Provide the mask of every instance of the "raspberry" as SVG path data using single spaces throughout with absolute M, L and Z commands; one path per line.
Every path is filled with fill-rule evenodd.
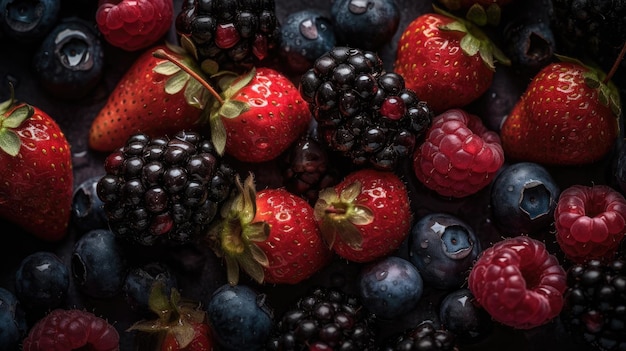
M 85 310 L 73 309 L 66 310 L 62 309 L 55 309 L 45 316 L 34 325 L 23 342 L 23 351 L 75 350 L 84 349 L 103 351 L 114 351 L 119 350 L 119 335 L 116 329 L 105 320 Z
M 592 186 L 574 185 L 564 190 L 560 196 L 554 213 L 557 242 L 567 258 L 576 263 L 581 263 L 590 259 L 609 260 L 613 258 L 620 244 L 626 233 L 626 200 L 622 194 L 607 185 L 596 185 Z
M 496 243 L 481 253 L 470 273 L 468 280 L 469 288 L 474 295 L 478 303 L 498 322 L 519 329 L 529 329 L 546 323 L 558 315 L 564 304 L 563 294 L 566 288 L 566 273 L 556 257 L 549 253 L 543 243 L 527 236 L 520 236 L 508 238 Z
M 108 0 L 114 2 L 105 2 L 100 5 L 96 13 L 96 20 L 98 28 L 107 42 L 114 46 L 127 51 L 135 51 L 146 48 L 156 43 L 160 38 L 164 36 L 171 26 L 173 21 L 173 2 L 170 0 L 140 0 L 132 1 L 126 0 L 118 1 Z
M 416 176 L 425 186 L 443 196 L 464 197 L 475 193 L 488 185 L 504 162 L 504 154 L 498 134 L 487 129 L 479 118 L 460 109 L 450 109 L 434 118 L 425 140 L 415 151 L 413 155 L 413 169 Z

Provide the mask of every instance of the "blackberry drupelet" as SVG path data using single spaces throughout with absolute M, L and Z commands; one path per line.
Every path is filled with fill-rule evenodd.
M 373 327 L 374 323 L 374 315 L 366 312 L 359 299 L 335 288 L 316 286 L 307 294 L 299 299 L 294 307 L 283 314 L 282 318 L 278 320 L 273 333 L 269 340 L 267 350 L 295 351 L 322 350 L 353 350 L 366 351 L 379 350 L 375 344 L 376 331 Z
M 421 138 L 427 130 L 433 117 L 433 112 L 425 101 L 421 101 L 412 90 L 405 88 L 404 77 L 394 72 L 385 72 L 382 61 L 375 52 L 347 47 L 336 47 L 319 57 L 311 68 L 301 76 L 300 89 L 303 97 L 307 102 L 318 124 L 318 132 L 321 140 L 333 150 L 348 158 L 356 165 L 369 165 L 382 170 L 394 170 L 401 160 L 410 156 Z
M 187 38 L 194 44 L 200 61 L 207 59 L 215 60 L 223 69 L 238 70 L 242 68 L 248 69 L 264 60 L 278 55 L 280 32 L 280 25 L 275 12 L 275 2 L 271 0 L 184 0 L 181 12 L 176 16 L 175 27 L 178 34 Z
M 458 351 L 458 347 L 456 343 L 456 338 L 453 333 L 444 329 L 438 328 L 429 319 L 421 322 L 416 326 L 405 331 L 396 337 L 389 340 L 381 349 L 381 351 L 418 351 L 422 350 L 437 351 Z
M 141 133 L 131 136 L 123 147 L 109 155 L 105 161 L 105 175 L 98 181 L 97 192 L 104 205 L 111 229 L 116 235 L 146 246 L 158 244 L 181 244 L 189 242 L 205 233 L 223 201 L 227 198 L 232 188 L 235 171 L 228 165 L 222 162 L 209 139 L 205 139 L 199 133 L 181 131 L 172 138 L 164 137 L 151 138 Z
M 618 258 L 606 263 L 596 260 L 591 260 L 571 266 L 568 270 L 568 287 L 564 294 L 565 304 L 561 313 L 561 319 L 567 331 L 575 338 L 599 351 L 605 351 L 626 350 L 626 259 Z

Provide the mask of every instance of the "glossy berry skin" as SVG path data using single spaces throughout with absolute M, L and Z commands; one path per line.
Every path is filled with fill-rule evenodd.
M 236 285 L 224 284 L 216 290 L 205 305 L 212 331 L 221 350 L 233 351 L 240 350 L 263 350 L 267 339 L 270 335 L 273 323 L 272 307 L 267 304 L 265 295 L 254 290 L 249 286 L 241 284 Z
M 102 78 L 104 65 L 104 54 L 101 42 L 96 32 L 88 22 L 74 18 L 69 18 L 62 21 L 51 30 L 46 36 L 33 57 L 33 67 L 40 84 L 45 91 L 52 96 L 63 99 L 78 99 L 83 98 L 90 94 Z
M 316 59 L 326 52 L 332 49 L 336 44 L 336 38 L 332 22 L 325 14 L 318 10 L 312 9 L 298 11 L 289 13 L 282 22 L 280 30 L 280 36 L 279 55 L 293 73 L 300 74 L 304 72 L 312 66 Z
M 338 43 L 344 45 L 361 48 L 367 50 L 377 50 L 390 41 L 397 30 L 400 22 L 400 11 L 394 0 L 378 0 L 363 2 L 348 0 L 337 0 L 332 3 L 331 10 L 331 14 Z
M 476 299 L 477 303 L 485 309 L 495 321 L 517 329 L 530 329 L 547 323 L 560 313 L 564 303 L 563 294 L 566 288 L 566 272 L 559 263 L 557 258 L 548 251 L 544 243 L 527 236 L 520 235 L 515 237 L 510 237 L 497 242 L 482 252 L 472 268 L 468 278 L 468 287 Z
M 418 180 L 428 188 L 442 196 L 460 198 L 474 194 L 489 185 L 504 162 L 504 154 L 498 134 L 486 128 L 478 116 L 469 113 L 461 109 L 450 109 L 434 118 L 424 141 L 415 151 L 413 155 L 413 171 Z
M 465 288 L 460 288 L 447 293 L 440 303 L 439 316 L 441 323 L 445 329 L 456 335 L 458 341 L 463 344 L 470 344 L 478 342 L 489 336 L 493 329 L 493 322 L 489 314 L 481 307 L 477 304 L 473 295 L 469 289 Z
M 96 298 L 112 298 L 120 293 L 127 273 L 127 265 L 122 246 L 115 234 L 109 230 L 99 229 L 86 233 L 75 242 L 71 258 L 71 269 L 73 280 L 81 292 L 88 296 Z
M 445 213 L 430 213 L 418 219 L 413 226 L 407 239 L 409 243 L 409 260 L 419 271 L 426 285 L 441 289 L 458 289 L 465 283 L 469 272 L 475 260 L 481 251 L 481 245 L 473 229 L 465 222 L 456 216 Z
M 0 288 L 0 349 L 5 350 L 14 350 L 19 349 L 20 343 L 27 332 L 28 328 L 24 311 L 20 302 L 12 292 L 4 288 Z
M 108 219 L 104 207 L 104 202 L 97 196 L 97 183 L 103 177 L 99 176 L 94 176 L 83 181 L 75 188 L 72 200 L 72 210 L 71 225 L 82 234 L 95 229 L 108 229 Z
M 394 256 L 388 256 L 378 261 L 367 265 L 361 270 L 357 279 L 358 291 L 364 306 L 378 318 L 392 320 L 399 317 L 413 309 L 419 302 L 424 289 L 424 283 L 421 277 L 420 273 L 412 263 L 402 258 Z
M 15 274 L 15 287 L 16 295 L 24 306 L 30 310 L 40 311 L 59 307 L 64 302 L 67 295 L 70 284 L 70 270 L 66 264 L 53 252 L 45 251 L 37 251 L 23 258 Z
M 105 351 L 116 351 L 120 350 L 120 338 L 116 329 L 106 320 L 88 311 L 79 309 L 55 309 L 38 321 L 30 330 L 28 335 L 24 340 L 22 346 L 23 351 L 73 350 L 85 349 L 89 349 Z
M 2 0 L 0 3 L 0 22 L 1 28 L 6 36 L 13 39 L 16 43 L 29 44 L 36 42 L 44 38 L 55 25 L 59 18 L 61 5 L 61 0 L 55 0 L 19 1 L 13 0 Z
M 590 259 L 609 260 L 613 258 L 626 234 L 626 200 L 623 195 L 611 187 L 604 185 L 585 186 L 581 185 L 574 185 L 563 190 L 557 204 L 554 215 L 557 243 L 568 259 L 576 263 L 580 263 Z
M 519 162 L 504 167 L 495 179 L 491 188 L 491 202 L 493 218 L 502 232 L 509 235 L 528 234 L 534 233 L 544 230 L 548 230 L 554 219 L 554 213 L 560 193 L 560 188 L 546 168 L 539 164 L 531 162 Z
M 165 263 L 158 261 L 154 261 L 130 268 L 125 278 L 122 290 L 125 299 L 131 308 L 141 313 L 148 314 L 150 310 L 149 307 L 149 300 L 151 291 L 156 284 L 162 284 L 163 296 L 170 296 L 172 289 L 178 288 L 178 282 L 174 271 Z
M 127 51 L 137 51 L 156 44 L 170 28 L 173 22 L 173 0 L 123 0 L 121 1 L 100 1 L 95 17 L 98 28 L 107 42 L 114 46 Z

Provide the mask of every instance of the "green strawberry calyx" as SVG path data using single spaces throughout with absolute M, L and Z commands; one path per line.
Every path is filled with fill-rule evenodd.
M 495 3 L 490 4 L 487 6 L 478 3 L 474 3 L 467 11 L 465 15 L 467 19 L 480 26 L 483 26 L 488 24 L 496 26 L 500 23 L 501 17 L 501 8 L 499 4 Z M 461 0 L 441 0 L 440 2 L 448 9 L 453 11 L 462 10 L 462 5 Z
M 354 181 L 338 193 L 335 188 L 327 188 L 320 191 L 317 202 L 314 207 L 314 214 L 316 219 L 320 225 L 320 230 L 325 241 L 330 248 L 334 247 L 335 242 L 338 237 L 354 250 L 362 250 L 363 237 L 357 226 L 364 226 L 373 222 L 374 218 L 374 214 L 371 209 L 358 202 L 358 197 L 361 193 L 362 189 L 362 184 L 358 181 Z
M 455 16 L 433 5 L 435 12 L 453 19 L 450 23 L 440 26 L 439 29 L 443 31 L 455 31 L 465 33 L 460 41 L 460 46 L 463 52 L 469 56 L 480 55 L 481 59 L 491 70 L 495 70 L 495 62 L 502 64 L 507 66 L 511 64 L 510 60 L 493 42 L 480 28 L 471 22 Z
M 195 334 L 194 325 L 205 323 L 206 319 L 206 312 L 196 303 L 190 300 L 183 299 L 177 289 L 172 288 L 169 295 L 164 282 L 159 280 L 152 285 L 148 302 L 150 310 L 159 317 L 154 320 L 141 320 L 136 322 L 127 329 L 127 331 L 137 331 L 149 333 L 169 333 L 173 334 L 180 348 L 183 349 L 189 345 L 193 340 Z
M 256 215 L 256 193 L 253 175 L 249 175 L 242 183 L 239 177 L 235 178 L 236 189 L 228 200 L 223 205 L 220 212 L 221 218 L 216 220 L 209 230 L 207 237 L 209 245 L 217 255 L 225 259 L 228 283 L 235 286 L 239 280 L 239 274 L 240 268 L 260 284 L 264 282 L 264 268 L 270 264 L 266 253 L 256 244 L 268 240 L 270 227 L 268 223 L 261 221 L 253 222 Z
M 34 115 L 34 109 L 31 105 L 23 104 L 17 107 L 15 102 L 13 85 L 10 83 L 10 89 L 11 95 L 9 99 L 0 103 L 0 150 L 13 157 L 17 156 L 20 150 L 22 144 L 21 139 L 14 129 L 21 127 L 22 123 L 30 118 Z

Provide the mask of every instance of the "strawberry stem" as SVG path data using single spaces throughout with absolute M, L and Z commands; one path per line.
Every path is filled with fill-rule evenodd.
M 196 80 L 214 96 L 221 106 L 224 102 L 224 101 L 214 88 L 202 77 L 181 62 L 174 56 L 168 53 L 162 49 L 158 49 L 153 52 L 153 56 L 159 58 L 168 60 L 180 68 L 187 73 Z
M 619 67 L 621 62 L 626 54 L 626 41 L 622 46 L 622 48 L 617 58 L 613 64 L 613 65 L 605 78 L 604 77 L 603 83 L 608 83 L 608 82 L 616 72 Z

